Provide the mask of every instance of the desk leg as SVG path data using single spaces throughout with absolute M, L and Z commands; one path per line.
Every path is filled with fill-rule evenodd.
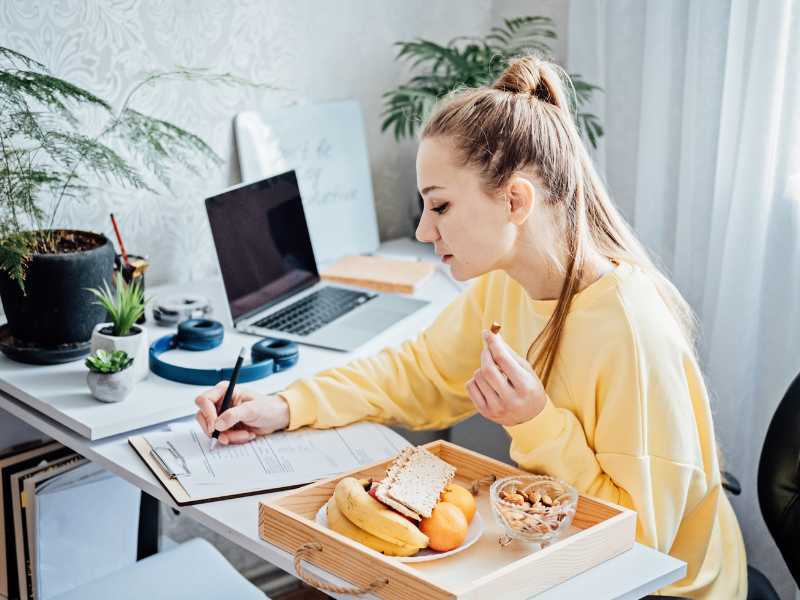
M 139 518 L 137 560 L 141 560 L 158 552 L 159 526 L 159 501 L 145 492 L 141 492 L 141 496 Z

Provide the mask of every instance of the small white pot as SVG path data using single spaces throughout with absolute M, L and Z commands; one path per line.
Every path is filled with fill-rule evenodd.
M 132 368 L 132 366 L 116 373 L 98 373 L 90 370 L 87 376 L 87 383 L 92 393 L 95 398 L 104 402 L 118 402 L 126 399 L 130 394 L 135 384 Z
M 101 323 L 95 326 L 91 338 L 91 352 L 101 349 L 111 352 L 119 350 L 125 351 L 128 355 L 134 359 L 132 366 L 128 370 L 133 369 L 133 381 L 137 382 L 147 377 L 149 370 L 149 359 L 148 354 L 149 346 L 147 329 L 139 325 L 133 326 L 140 331 L 136 334 L 125 336 L 115 336 L 100 332 L 106 327 L 113 328 L 113 323 Z

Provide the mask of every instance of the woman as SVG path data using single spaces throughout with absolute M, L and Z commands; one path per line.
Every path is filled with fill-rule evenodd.
M 688 562 L 687 576 L 661 592 L 696 598 L 745 598 L 746 560 L 739 525 L 721 486 L 709 401 L 694 351 L 694 317 L 686 302 L 655 266 L 611 202 L 577 133 L 555 65 L 532 56 L 514 61 L 492 87 L 460 91 L 445 99 L 423 127 L 417 159 L 417 177 L 425 208 L 416 233 L 418 240 L 432 243 L 457 280 L 477 279 L 415 341 L 296 383 L 277 396 L 261 396 L 237 387 L 233 408 L 216 418 L 225 382 L 198 397 L 198 421 L 209 434 L 218 428 L 221 443 L 240 443 L 280 429 L 307 426 L 326 428 L 364 420 L 401 424 L 414 429 L 447 427 L 477 413 L 505 427 L 511 438 L 510 456 L 524 469 L 554 475 L 573 484 L 581 491 L 637 510 L 637 540 Z M 488 331 L 492 321 L 502 322 L 501 335 Z

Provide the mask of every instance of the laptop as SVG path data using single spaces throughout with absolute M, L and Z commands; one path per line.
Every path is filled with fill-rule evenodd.
M 342 351 L 353 350 L 422 307 L 429 302 L 398 295 L 386 294 L 343 285 L 321 282 L 295 172 L 289 171 L 260 181 L 235 186 L 205 200 L 206 208 L 228 302 L 235 329 L 249 334 L 284 338 L 304 344 Z

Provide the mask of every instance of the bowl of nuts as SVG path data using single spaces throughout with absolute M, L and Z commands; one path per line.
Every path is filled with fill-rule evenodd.
M 560 480 L 544 475 L 527 475 L 502 478 L 494 482 L 490 489 L 491 504 L 496 521 L 505 530 L 505 535 L 499 540 L 502 546 L 514 539 L 538 543 L 550 542 L 566 530 L 573 520 L 577 508 L 578 492 L 574 487 Z

